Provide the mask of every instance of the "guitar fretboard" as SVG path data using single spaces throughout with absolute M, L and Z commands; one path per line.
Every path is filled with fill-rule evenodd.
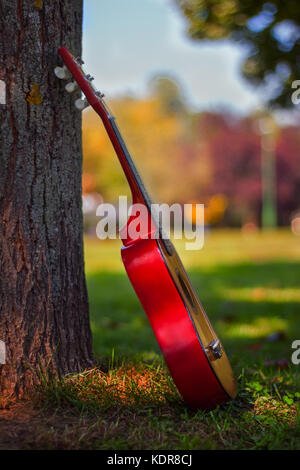
M 123 138 L 117 125 L 114 116 L 110 116 L 109 119 L 115 134 L 122 149 L 122 151 L 126 159 L 127 163 L 134 178 L 139 189 L 143 199 L 149 211 L 151 212 L 151 208 L 152 202 L 150 197 L 145 187 L 137 170 L 130 154 L 127 148 Z
M 110 115 L 109 120 L 120 145 L 125 158 L 141 194 L 147 208 L 153 219 L 155 224 L 158 228 L 159 236 L 163 241 L 165 247 L 169 255 L 172 255 L 173 251 L 173 247 L 171 242 L 165 234 L 163 230 L 161 221 L 159 215 L 153 210 L 152 201 L 146 189 L 138 172 L 131 156 L 127 148 L 123 138 L 119 129 L 116 123 L 114 116 Z

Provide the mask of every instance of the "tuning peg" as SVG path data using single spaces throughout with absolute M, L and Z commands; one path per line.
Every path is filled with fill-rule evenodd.
M 88 80 L 90 82 L 92 82 L 94 79 L 94 77 L 89 74 L 88 73 L 85 77 L 87 81 Z
M 65 86 L 65 88 L 68 93 L 72 93 L 78 88 L 78 84 L 74 81 L 70 82 Z
M 56 77 L 62 80 L 66 80 L 70 78 L 71 78 L 71 74 L 66 66 L 61 67 L 57 66 L 54 70 Z
M 77 57 L 73 59 L 77 65 L 82 66 L 80 65 L 84 65 L 84 61 L 80 58 L 82 57 Z
M 78 110 L 82 111 L 88 107 L 90 106 L 87 100 L 88 99 L 80 99 L 82 98 L 75 100 L 75 106 Z

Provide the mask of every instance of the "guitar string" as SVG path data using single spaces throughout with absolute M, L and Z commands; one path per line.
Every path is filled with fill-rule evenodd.
M 164 232 L 160 218 L 157 213 L 155 205 L 152 204 L 152 201 L 143 183 L 125 143 L 117 124 L 114 116 L 110 114 L 108 117 L 114 132 L 131 171 L 138 187 L 144 200 L 146 206 L 148 210 L 153 218 L 156 225 L 158 227 L 159 237 L 162 240 L 169 255 L 173 254 L 173 249 L 172 244 L 169 239 Z

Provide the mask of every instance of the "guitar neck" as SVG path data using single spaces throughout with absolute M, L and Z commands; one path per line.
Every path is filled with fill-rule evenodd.
M 131 190 L 132 194 L 132 202 L 145 204 L 150 213 L 151 211 L 151 206 L 152 202 L 146 189 L 138 172 L 119 129 L 114 116 L 110 114 L 106 114 L 105 119 L 97 110 L 97 105 L 93 107 L 100 116 L 117 155 Z
M 100 117 L 115 150 L 128 182 L 132 193 L 132 204 L 144 204 L 148 210 L 148 215 L 158 230 L 159 237 L 165 240 L 163 242 L 169 254 L 173 251 L 171 244 L 165 236 L 161 225 L 160 218 L 153 210 L 152 202 L 146 190 L 118 127 L 114 117 L 110 112 L 103 99 L 103 95 L 94 88 L 91 82 L 91 78 L 84 73 L 78 60 L 69 52 L 67 48 L 63 46 L 58 51 L 64 62 L 67 68 L 84 94 L 88 103 L 90 104 Z M 60 78 L 64 79 L 64 75 Z
M 123 139 L 114 118 L 103 101 L 103 95 L 96 90 L 88 77 L 84 74 L 78 61 L 68 50 L 67 48 L 63 46 L 58 51 L 64 62 L 67 68 L 84 94 L 88 102 L 95 110 L 102 120 L 114 148 L 116 152 L 124 172 L 129 184 L 132 194 L 133 203 L 141 203 L 146 205 L 150 211 L 151 201 L 147 193 L 136 168 Z
M 104 116 L 96 109 L 99 107 L 96 103 L 93 107 L 100 116 L 116 152 L 130 187 L 131 188 L 133 203 L 140 203 L 145 204 L 153 221 L 158 229 L 159 236 L 163 241 L 166 251 L 170 256 L 173 252 L 173 247 L 170 241 L 166 236 L 163 230 L 159 216 L 153 210 L 152 202 L 146 190 L 139 174 L 136 168 L 118 127 L 113 116 L 108 111 L 106 107 L 102 101 L 100 112 L 101 111 L 103 115 L 103 109 L 105 106 L 105 114 Z

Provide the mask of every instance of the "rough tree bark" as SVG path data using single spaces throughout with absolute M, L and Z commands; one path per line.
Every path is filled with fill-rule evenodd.
M 77 55 L 81 55 L 82 21 L 82 0 L 0 0 L 0 79 L 6 83 L 6 103 L 0 104 L 0 337 L 6 346 L 6 363 L 0 366 L 0 397 L 23 396 L 41 376 L 39 370 L 60 374 L 81 370 L 93 364 L 92 346 L 88 312 L 88 304 L 83 264 L 82 218 L 81 205 L 81 172 L 82 164 L 81 141 L 81 114 L 73 107 L 76 96 L 65 93 L 64 88 L 65 83 L 57 80 L 52 71 L 59 62 L 57 48 L 64 44 Z

